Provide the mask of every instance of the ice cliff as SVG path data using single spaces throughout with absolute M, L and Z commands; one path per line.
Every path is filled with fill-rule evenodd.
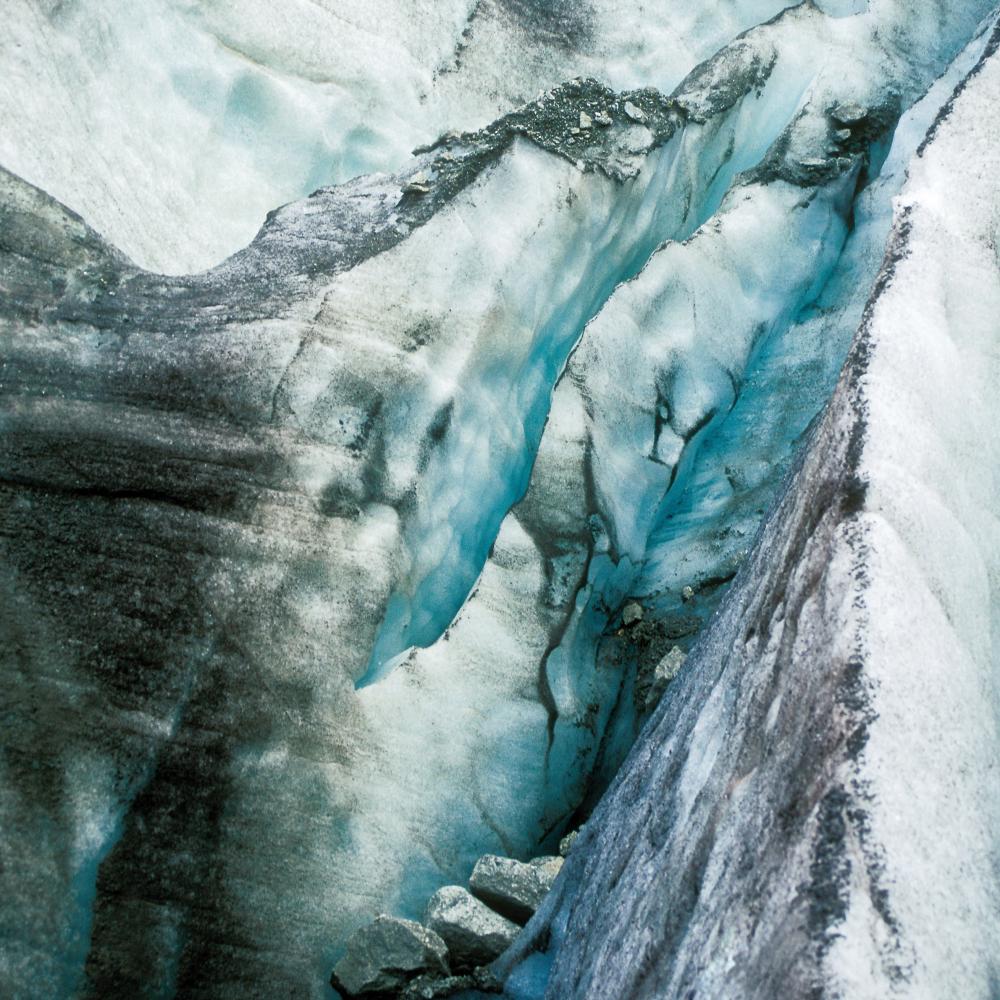
M 1000 41 L 993 2 L 720 2 L 631 5 L 485 0 L 413 5 L 150 3 L 141 17 L 100 1 L 14 0 L 0 54 L 0 104 L 0 705 L 0 985 L 9 997 L 332 996 L 328 976 L 350 933 L 380 912 L 418 919 L 437 888 L 465 882 L 481 854 L 531 858 L 586 821 L 552 894 L 497 967 L 510 998 L 995 996 L 1000 980 L 997 628 L 1000 624 L 998 435 Z M 688 658 L 657 706 L 654 668 L 674 647 Z

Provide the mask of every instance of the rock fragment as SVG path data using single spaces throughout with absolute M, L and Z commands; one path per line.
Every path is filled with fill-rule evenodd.
M 567 834 L 560 840 L 559 849 L 559 853 L 563 858 L 568 857 L 579 834 L 579 831 L 575 830 Z
M 623 109 L 626 116 L 633 121 L 638 123 L 642 123 L 646 121 L 646 114 L 638 107 L 630 101 L 626 101 Z
M 531 917 L 550 889 L 563 863 L 563 859 L 558 857 L 537 858 L 528 863 L 493 855 L 486 855 L 477 862 L 470 880 L 470 888 L 473 894 L 497 912 L 522 926 Z
M 403 193 L 427 194 L 430 190 L 430 179 L 424 171 L 420 171 L 411 177 L 403 187 Z
M 684 602 L 688 602 L 694 598 L 695 594 L 694 589 L 690 586 L 685 586 L 682 591 L 682 599 Z
M 844 103 L 836 106 L 831 112 L 831 117 L 836 121 L 844 125 L 853 125 L 858 123 L 868 116 L 868 109 L 856 103 Z
M 654 675 L 654 679 L 659 680 L 663 680 L 668 682 L 676 678 L 686 659 L 686 655 L 678 646 L 674 646 L 660 662 L 657 666 Z
M 444 941 L 448 948 L 450 966 L 457 971 L 466 971 L 493 961 L 510 946 L 520 929 L 518 925 L 495 912 L 461 886 L 447 886 L 438 890 L 429 900 L 423 922 Z
M 502 992 L 502 985 L 498 978 L 487 968 L 477 968 L 468 974 L 457 976 L 441 977 L 430 974 L 420 976 L 410 982 L 400 995 L 400 1000 L 437 1000 L 459 994 L 466 995 L 464 991 L 474 991 L 487 994 L 498 994 Z
M 668 686 L 678 675 L 686 659 L 686 655 L 678 646 L 674 646 L 658 664 L 655 669 L 650 689 L 647 695 L 646 702 L 647 709 L 657 703 Z
M 560 856 L 544 856 L 535 858 L 528 862 L 529 866 L 539 872 L 542 878 L 546 893 L 550 890 L 564 863 L 564 859 Z
M 334 969 L 331 979 L 332 985 L 347 997 L 369 997 L 397 993 L 411 980 L 423 972 L 447 976 L 450 972 L 447 962 L 447 945 L 437 934 L 413 921 L 381 915 L 371 923 L 358 929 L 348 941 L 346 952 Z
M 630 627 L 642 621 L 644 614 L 644 610 L 641 604 L 635 601 L 629 601 L 624 607 L 622 613 L 622 624 L 626 627 Z
M 594 122 L 599 126 L 604 127 L 608 127 L 613 124 L 613 120 L 610 115 L 606 110 L 598 110 L 593 117 Z
M 581 111 L 579 115 L 579 127 L 582 129 L 587 129 L 591 128 L 593 124 L 593 120 L 590 115 L 583 111 Z

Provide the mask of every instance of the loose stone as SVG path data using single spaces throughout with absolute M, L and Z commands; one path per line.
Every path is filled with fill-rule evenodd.
M 650 689 L 646 699 L 646 707 L 650 708 L 657 703 L 668 686 L 678 675 L 686 659 L 686 655 L 678 646 L 674 646 L 658 664 L 655 669 Z
M 852 125 L 857 123 L 867 117 L 868 113 L 867 108 L 854 103 L 844 103 L 836 106 L 830 114 L 836 121 L 846 125 Z
M 568 857 L 580 832 L 575 830 L 567 834 L 560 840 L 559 849 L 560 855 L 564 858 Z
M 404 193 L 427 194 L 430 190 L 430 180 L 425 172 L 420 171 L 409 179 L 403 188 Z
M 431 898 L 426 908 L 424 920 L 426 926 L 440 936 L 448 948 L 450 965 L 457 971 L 466 971 L 493 961 L 509 947 L 520 930 L 518 925 L 495 912 L 461 886 L 447 886 L 438 890 Z
M 400 1000 L 437 1000 L 459 994 L 468 995 L 463 991 L 475 991 L 481 994 L 498 994 L 502 992 L 502 985 L 495 975 L 486 968 L 477 968 L 467 975 L 442 977 L 429 974 L 418 977 L 412 981 L 400 995 Z
M 371 923 L 358 929 L 348 941 L 345 954 L 334 968 L 331 981 L 335 988 L 350 998 L 374 996 L 400 991 L 411 979 L 424 972 L 447 976 L 450 972 L 447 962 L 447 945 L 437 934 L 413 921 L 381 915 Z
M 625 102 L 623 110 L 627 117 L 633 121 L 638 123 L 642 123 L 646 121 L 646 114 L 638 107 L 631 102 Z
M 626 627 L 630 627 L 642 621 L 644 614 L 644 610 L 641 604 L 635 601 L 630 601 L 624 607 L 622 613 L 622 624 Z
M 540 858 L 528 863 L 488 854 L 477 862 L 470 880 L 470 888 L 473 894 L 497 912 L 522 926 L 531 917 L 550 889 L 563 861 L 562 857 Z

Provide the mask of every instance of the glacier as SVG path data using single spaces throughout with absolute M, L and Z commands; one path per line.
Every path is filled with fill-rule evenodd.
M 994 996 L 998 981 L 996 647 L 1000 570 L 995 405 L 1000 278 L 997 195 L 1000 14 L 991 2 L 665 2 L 647 10 L 611 2 L 297 3 L 150 3 L 140 19 L 103 0 L 13 0 L 0 53 L 7 84 L 0 96 L 0 623 L 4 729 L 0 749 L 0 983 L 9 997 L 334 996 L 328 977 L 351 932 L 381 912 L 417 920 L 436 889 L 465 881 L 481 854 L 534 858 L 583 825 L 551 896 L 495 967 L 510 998 Z M 654 667 L 675 647 L 688 656 L 657 706 L 649 693 Z M 622 610 L 638 600 L 644 619 L 627 626 Z

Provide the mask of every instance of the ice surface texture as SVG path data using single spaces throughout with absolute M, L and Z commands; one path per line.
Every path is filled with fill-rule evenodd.
M 715 0 L 698 4 L 669 0 L 643 11 L 630 3 L 554 0 L 363 0 L 241 0 L 144 0 L 140 12 L 110 0 L 5 0 L 0 56 L 5 85 L 0 90 L 0 163 L 63 201 L 141 266 L 176 273 L 208 267 L 248 243 L 273 206 L 362 173 L 396 169 L 413 147 L 449 129 L 477 128 L 572 76 L 597 76 L 618 90 L 652 85 L 669 93 L 692 68 L 739 32 L 782 10 L 786 0 Z
M 18 0 L 3 47 L 11 125 L 0 140 L 0 175 L 0 633 L 5 707 L 0 783 L 0 981 L 10 996 L 320 996 L 347 935 L 381 910 L 416 918 L 439 886 L 464 882 L 481 854 L 538 855 L 615 770 L 638 728 L 636 657 L 605 633 L 630 594 L 673 615 L 686 585 L 697 591 L 687 645 L 741 561 L 802 435 L 830 392 L 875 274 L 907 163 L 937 110 L 987 42 L 982 36 L 922 103 L 902 119 L 973 36 L 990 3 L 870 4 L 865 14 L 804 3 L 769 21 L 781 4 L 668 4 L 637 27 L 631 7 L 489 3 L 433 7 L 292 5 L 279 31 L 264 4 L 257 19 L 223 4 L 149 4 L 149 30 L 98 2 L 44 6 Z M 715 673 L 760 664 L 721 631 L 777 580 L 794 590 L 800 530 L 789 520 L 784 561 L 753 555 L 771 576 L 738 588 L 645 740 L 685 740 L 677 712 L 711 743 L 762 732 L 703 696 Z M 953 649 L 970 649 L 960 707 L 988 656 L 989 570 L 975 563 L 995 542 L 985 515 L 973 527 L 961 576 L 927 564 L 927 595 L 956 594 Z M 954 437 L 919 458 L 954 491 L 936 502 L 989 511 L 990 460 L 966 484 L 946 463 L 969 449 L 959 417 L 975 384 L 928 400 L 930 427 Z M 326 188 L 272 213 L 247 248 L 199 275 L 158 276 L 125 257 L 173 271 L 212 262 L 247 238 L 264 206 L 323 182 L 373 168 L 397 170 Z M 814 727 L 837 745 L 822 699 L 830 641 L 802 653 Z M 783 503 L 808 507 L 841 474 L 836 441 L 807 459 L 809 487 Z M 931 504 L 909 457 L 914 509 L 897 513 L 901 551 L 912 553 Z M 944 203 L 929 165 L 950 117 L 907 190 L 915 205 Z M 929 306 L 970 301 L 971 316 L 944 318 L 972 331 L 992 307 L 987 300 L 928 288 Z M 629 990 L 605 970 L 570 984 L 558 964 L 552 990 Z M 884 421 L 896 420 L 908 385 L 887 357 Z M 807 752 L 792 694 L 781 745 Z M 554 950 L 517 966 L 512 988 L 543 973 Z M 885 734 L 911 747 L 916 717 Z M 337 34 L 313 29 L 350 13 L 353 25 Z M 969 164 L 986 163 L 973 136 L 962 145 Z M 484 128 L 432 142 L 444 125 Z M 890 619 L 876 647 L 897 656 Z M 642 816 L 621 807 L 622 829 L 640 830 Z M 884 713 L 916 711 L 902 690 Z M 851 103 L 863 114 L 847 128 L 837 109 Z M 52 197 L 83 210 L 109 242 Z M 546 912 L 569 904 L 577 873 Z M 591 842 L 574 870 L 605 857 Z M 363 91 L 366 139 L 353 133 Z M 896 833 L 918 859 L 926 843 Z M 969 183 L 968 212 L 986 195 Z M 885 486 L 885 509 L 906 498 Z M 109 119 L 107 92 L 125 95 Z M 406 145 L 432 143 L 407 162 Z M 181 152 L 199 134 L 198 158 Z

